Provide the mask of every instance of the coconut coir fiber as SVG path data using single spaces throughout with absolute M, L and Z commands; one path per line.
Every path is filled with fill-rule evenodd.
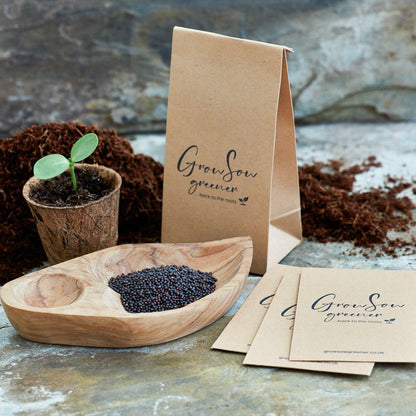
M 99 145 L 93 154 L 84 162 L 101 164 L 116 170 L 122 177 L 123 182 L 121 190 L 120 207 L 119 242 L 153 242 L 160 239 L 163 174 L 163 166 L 150 157 L 141 154 L 135 155 L 129 142 L 117 136 L 116 132 L 109 130 L 100 130 L 96 127 L 72 122 L 60 124 L 52 123 L 31 127 L 8 139 L 0 140 L 0 285 L 21 275 L 26 271 L 39 266 L 46 260 L 31 214 L 22 195 L 23 184 L 33 175 L 33 165 L 39 158 L 52 153 L 59 153 L 68 156 L 73 143 L 84 134 L 92 132 L 99 136 Z
M 407 231 L 413 222 L 412 211 L 415 207 L 410 198 L 397 196 L 404 190 L 413 186 L 411 183 L 404 182 L 400 179 L 388 177 L 384 185 L 366 192 L 352 192 L 355 175 L 367 171 L 372 167 L 382 166 L 373 155 L 360 165 L 355 165 L 347 169 L 343 169 L 343 162 L 333 160 L 330 164 L 316 163 L 299 168 L 303 233 L 305 238 L 317 240 L 324 243 L 332 241 L 342 242 L 347 241 L 353 242 L 356 247 L 368 248 L 390 255 L 397 256 L 396 249 L 404 246 L 407 253 L 411 250 L 408 242 L 400 238 L 392 239 L 388 237 L 388 231 Z

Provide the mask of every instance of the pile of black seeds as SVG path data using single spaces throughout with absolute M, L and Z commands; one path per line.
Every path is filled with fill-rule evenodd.
M 215 289 L 217 280 L 211 273 L 195 270 L 187 266 L 168 265 L 155 268 L 149 268 L 110 278 L 108 283 L 109 287 L 120 294 L 122 304 L 127 312 L 137 313 L 163 311 L 170 310 L 182 307 L 212 293 Z

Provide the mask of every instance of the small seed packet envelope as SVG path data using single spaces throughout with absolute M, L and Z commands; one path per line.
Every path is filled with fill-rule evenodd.
M 292 271 L 285 273 L 279 285 L 275 295 L 269 308 L 263 319 L 259 329 L 252 342 L 248 352 L 244 360 L 243 364 L 298 369 L 327 372 L 343 373 L 369 376 L 371 374 L 374 364 L 370 363 L 328 362 L 289 361 L 289 353 L 296 311 L 296 305 L 300 274 L 300 268 L 299 271 Z
M 286 59 L 287 47 L 236 38 L 185 28 L 175 27 L 173 33 L 167 118 L 162 217 L 162 242 L 171 243 L 208 241 L 250 234 L 253 240 L 253 251 L 252 273 L 264 274 L 268 265 L 280 260 L 301 242 L 300 202 L 293 111 Z
M 311 269 L 303 269 L 299 289 L 295 322 L 290 354 L 290 360 L 398 362 L 416 362 L 416 272 L 410 271 Z
M 217 349 L 245 353 L 249 350 L 251 343 L 255 336 L 274 295 L 283 275 L 287 272 L 294 270 L 300 272 L 301 268 L 274 264 L 262 278 L 235 315 L 212 346 L 213 349 Z

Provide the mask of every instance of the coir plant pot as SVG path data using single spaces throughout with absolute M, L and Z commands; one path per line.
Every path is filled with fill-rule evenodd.
M 122 179 L 117 172 L 107 167 L 87 164 L 76 164 L 75 166 L 95 171 L 99 174 L 103 181 L 111 184 L 111 192 L 98 200 L 79 205 L 68 207 L 59 207 L 44 205 L 33 200 L 30 196 L 32 188 L 39 185 L 40 181 L 34 176 L 25 183 L 23 190 L 23 195 L 27 202 L 32 213 L 44 249 L 50 264 L 55 264 L 102 249 L 116 245 L 118 238 L 118 225 L 120 190 Z

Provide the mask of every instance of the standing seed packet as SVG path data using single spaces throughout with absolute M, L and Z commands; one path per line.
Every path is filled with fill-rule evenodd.
M 301 242 L 300 202 L 293 115 L 286 59 L 287 47 L 229 37 L 175 26 L 173 34 L 167 122 L 162 221 L 162 242 L 193 242 L 214 240 L 250 234 L 253 240 L 254 252 L 251 273 L 264 274 L 269 263 L 279 261 Z

